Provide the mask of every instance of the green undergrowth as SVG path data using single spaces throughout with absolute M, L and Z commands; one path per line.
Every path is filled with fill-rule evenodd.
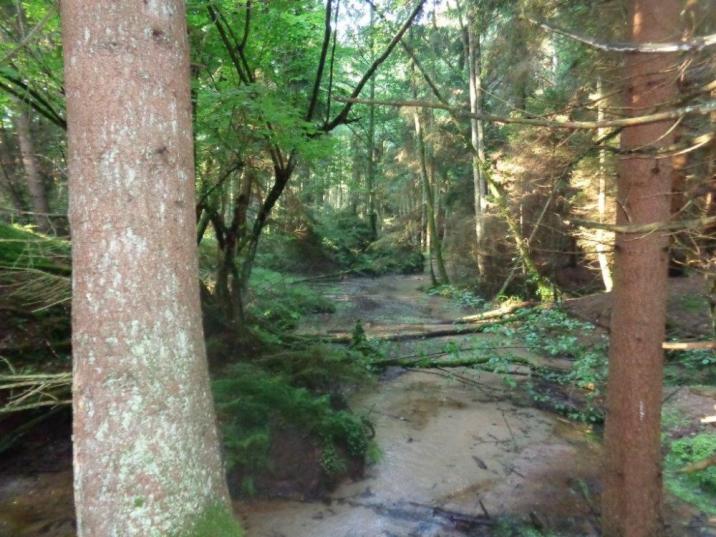
M 464 288 L 449 284 L 445 284 L 432 287 L 428 290 L 428 294 L 432 296 L 438 296 L 452 300 L 462 307 L 478 312 L 483 311 L 489 307 L 489 302 L 469 289 Z
M 573 318 L 561 309 L 556 308 L 533 308 L 519 323 L 505 324 L 487 328 L 484 332 L 499 336 L 508 345 L 522 345 L 532 353 L 556 359 L 565 359 L 571 361 L 571 368 L 561 371 L 546 367 L 538 369 L 539 375 L 527 383 L 528 392 L 533 400 L 566 415 L 569 419 L 590 423 L 600 423 L 604 418 L 603 403 L 607 371 L 607 338 L 596 333 L 593 325 Z M 576 386 L 581 395 L 579 401 L 566 396 Z M 545 382 L 563 389 L 556 391 L 544 390 Z M 503 359 L 509 363 L 509 354 Z
M 424 261 L 418 245 L 414 244 L 405 229 L 382 230 L 375 241 L 368 222 L 349 210 L 333 210 L 325 207 L 319 214 L 307 213 L 301 223 L 293 229 L 271 229 L 262 242 L 257 261 L 259 265 L 280 272 L 316 273 L 345 272 L 368 275 L 377 275 L 391 273 L 414 273 L 422 270 Z
M 71 291 L 70 276 L 71 272 L 70 245 L 69 241 L 48 236 L 35 232 L 32 228 L 0 223 L 0 301 L 7 302 L 12 308 L 30 312 L 69 302 Z
M 70 275 L 70 245 L 68 241 L 44 235 L 36 232 L 30 227 L 0 223 L 0 265 L 4 268 L 27 268 L 65 275 Z
M 669 491 L 682 500 L 696 507 L 711 516 L 716 515 L 716 466 L 711 466 L 703 470 L 691 472 L 682 472 L 681 469 L 688 465 L 701 461 L 716 454 L 716 433 L 710 432 L 703 432 L 676 439 L 666 441 L 668 450 L 664 463 L 664 472 L 666 485 Z
M 256 267 L 252 273 L 250 284 L 250 295 L 247 306 L 247 311 L 251 319 L 258 324 L 280 332 L 294 329 L 302 317 L 307 314 L 318 313 L 329 313 L 335 310 L 334 304 L 309 286 L 301 282 L 299 278 L 287 275 L 261 267 Z
M 682 351 L 669 351 L 666 355 L 665 378 L 665 383 L 669 385 L 679 385 L 698 384 L 716 386 L 716 351 L 712 350 L 684 350 Z
M 254 477 L 272 470 L 270 455 L 272 441 L 281 430 L 292 428 L 301 431 L 320 449 L 320 463 L 326 476 L 344 473 L 349 462 L 346 458 L 367 459 L 378 453 L 372 441 L 372 427 L 367 419 L 350 411 L 342 398 L 339 388 L 341 384 L 358 382 L 368 377 L 367 371 L 356 354 L 342 355 L 336 350 L 333 354 L 325 349 L 309 348 L 291 355 L 288 351 L 261 360 L 262 365 L 241 363 L 231 366 L 213 384 L 217 409 L 222 427 L 226 456 L 229 467 L 238 469 L 244 477 L 242 485 L 244 492 L 250 494 L 254 492 Z

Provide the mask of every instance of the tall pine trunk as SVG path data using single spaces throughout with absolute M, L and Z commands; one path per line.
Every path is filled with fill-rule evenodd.
M 215 508 L 228 509 L 228 495 L 222 466 L 204 346 L 198 284 L 188 43 L 183 0 L 100 2 L 64 0 L 61 5 L 68 118 L 70 215 L 73 250 L 74 473 L 78 537 L 118 536 L 127 537 L 183 535 L 204 512 Z
M 611 326 L 605 444 L 606 462 L 602 503 L 604 537 L 654 537 L 662 534 L 662 486 L 660 428 L 663 369 L 663 352 L 661 346 L 664 339 L 667 291 L 668 235 L 663 232 L 649 233 L 618 233 L 616 237 L 614 296 Z M 638 224 L 669 221 L 672 171 L 670 158 L 657 158 L 626 154 L 619 161 L 617 191 L 617 221 L 621 224 Z M 635 116 L 670 101 L 676 94 L 676 56 L 661 54 L 629 54 L 626 59 L 625 72 L 626 78 L 625 107 Z M 672 41 L 678 38 L 679 6 L 678 0 L 632 0 L 629 12 L 631 39 L 636 42 Z M 645 148 L 656 149 L 671 144 L 671 121 L 625 128 L 621 140 L 622 149 Z

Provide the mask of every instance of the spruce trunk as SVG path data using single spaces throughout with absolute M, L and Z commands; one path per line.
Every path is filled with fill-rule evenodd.
M 662 534 L 662 483 L 660 430 L 663 366 L 662 343 L 664 339 L 667 292 L 667 274 L 669 237 L 665 232 L 645 234 L 617 233 L 615 251 L 614 299 L 611 325 L 605 446 L 606 462 L 602 502 L 603 532 L 605 537 L 654 537 Z M 617 189 L 617 221 L 621 224 L 641 224 L 669 221 L 672 171 L 670 158 L 647 158 L 643 155 L 627 154 L 619 161 Z M 626 59 L 626 78 L 625 105 L 627 110 L 636 115 L 668 102 L 676 95 L 676 56 L 661 54 L 629 54 Z M 679 4 L 676 0 L 632 0 L 629 14 L 631 38 L 634 42 L 656 42 L 673 40 L 678 36 Z M 655 149 L 671 144 L 670 121 L 623 129 L 621 144 L 624 150 L 647 147 Z
M 61 7 L 68 120 L 70 215 L 73 252 L 73 350 L 74 368 L 73 423 L 75 499 L 79 537 L 117 536 L 136 537 L 184 535 L 206 510 L 228 509 L 228 495 L 223 471 L 204 346 L 198 284 L 188 43 L 184 3 L 180 0 L 101 2 L 63 0 Z

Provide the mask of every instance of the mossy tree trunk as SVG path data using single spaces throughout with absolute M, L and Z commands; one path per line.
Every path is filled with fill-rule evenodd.
M 89 3 L 82 0 L 63 0 L 61 7 L 68 120 L 70 215 L 73 250 L 74 474 L 78 537 L 116 536 L 143 537 L 182 535 L 210 509 L 229 508 L 206 362 L 198 286 L 188 42 L 183 0 L 166 0 Z

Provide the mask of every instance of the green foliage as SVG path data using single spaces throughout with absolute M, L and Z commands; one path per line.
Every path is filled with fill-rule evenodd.
M 607 339 L 593 334 L 595 328 L 591 324 L 574 319 L 561 309 L 555 308 L 535 308 L 518 326 L 497 326 L 486 331 L 499 334 L 509 340 L 523 342 L 534 352 L 552 357 L 572 360 L 572 368 L 564 372 L 545 369 L 540 374 L 541 379 L 563 386 L 576 386 L 586 393 L 585 404 L 576 406 L 556 398 L 533 383 L 527 386 L 533 399 L 564 413 L 571 419 L 593 423 L 602 422 L 604 415 L 602 405 L 606 385 L 607 369 Z
M 671 351 L 667 354 L 668 360 L 665 370 L 665 381 L 670 384 L 674 385 L 691 384 L 699 384 L 716 385 L 716 351 L 705 349 L 694 349 L 696 350 Z
M 370 428 L 366 420 L 348 411 L 334 408 L 329 395 L 321 395 L 292 383 L 288 375 L 271 372 L 251 364 L 235 364 L 222 377 L 214 382 L 214 393 L 223 433 L 228 465 L 232 467 L 239 466 L 245 475 L 252 476 L 269 469 L 269 451 L 273 435 L 276 430 L 290 426 L 306 432 L 321 448 L 323 468 L 327 475 L 342 471 L 346 463 L 343 452 L 352 457 L 365 457 L 369 451 L 370 443 L 369 434 Z
M 70 300 L 71 288 L 70 276 L 71 272 L 70 249 L 69 241 L 51 237 L 35 232 L 31 228 L 0 223 L 0 289 L 3 299 L 12 300 L 14 308 L 20 307 L 32 310 L 47 308 Z
M 66 276 L 70 274 L 70 242 L 47 236 L 35 231 L 30 227 L 0 223 L 0 269 L 33 269 Z
M 320 237 L 321 243 L 331 259 L 341 268 L 350 269 L 367 274 L 376 275 L 388 273 L 412 273 L 422 271 L 424 262 L 422 255 L 417 247 L 409 242 L 401 233 L 385 233 L 377 240 L 371 243 L 372 233 L 368 222 L 348 210 L 333 211 L 327 209 L 316 219 L 315 232 Z
M 488 302 L 482 297 L 467 289 L 448 284 L 449 285 L 439 285 L 428 290 L 428 294 L 434 296 L 439 296 L 453 300 L 463 307 L 471 310 L 482 311 L 487 308 Z
M 333 304 L 308 286 L 294 281 L 297 279 L 267 269 L 256 267 L 252 273 L 250 284 L 250 299 L 247 305 L 247 310 L 250 316 L 260 324 L 270 326 L 273 331 L 282 331 L 296 327 L 303 314 L 311 313 L 332 312 L 334 308 Z
M 217 503 L 207 507 L 201 515 L 197 518 L 192 527 L 185 531 L 179 532 L 178 537 L 243 537 L 244 533 L 238 521 L 226 506 Z
M 716 433 L 706 432 L 692 436 L 688 436 L 672 441 L 669 446 L 669 451 L 665 459 L 665 474 L 667 488 L 675 495 L 681 499 L 696 506 L 703 511 L 711 515 L 716 515 L 716 466 L 711 466 L 704 470 L 695 472 L 685 473 L 678 471 L 685 466 L 700 461 L 716 454 Z

